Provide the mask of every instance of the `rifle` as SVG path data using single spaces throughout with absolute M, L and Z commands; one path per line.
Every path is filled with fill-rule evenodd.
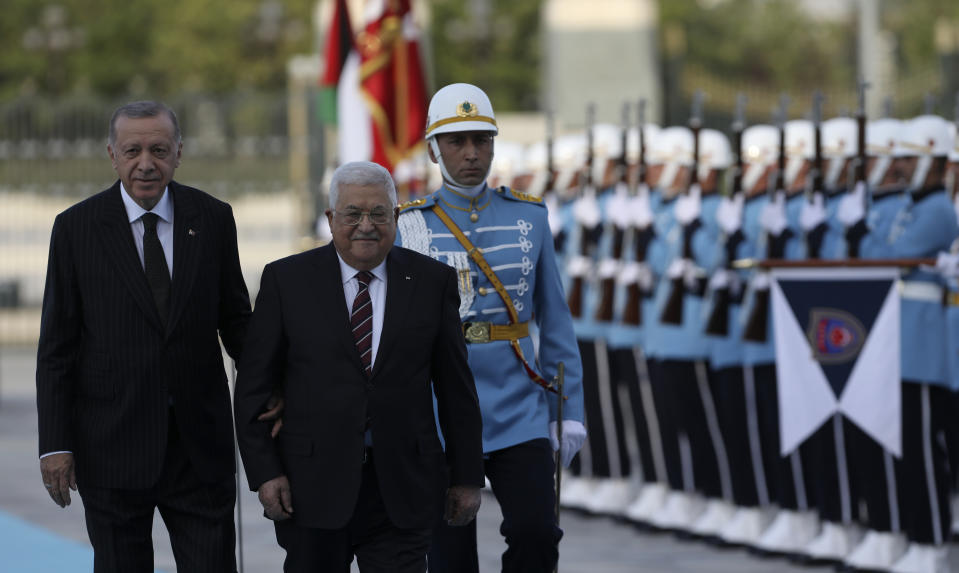
M 858 85 L 858 106 L 856 115 L 857 127 L 857 151 L 855 177 L 855 182 L 849 192 L 855 192 L 858 187 L 867 185 L 867 164 L 866 149 L 867 145 L 866 134 L 867 116 L 865 106 L 865 91 L 870 85 L 861 79 Z M 847 258 L 858 259 L 860 242 L 863 236 L 862 230 L 857 230 L 854 226 L 845 233 L 847 252 Z
M 554 133 L 555 129 L 553 112 L 549 109 L 545 112 L 546 120 L 546 140 L 545 144 L 546 158 L 546 180 L 543 189 L 543 198 L 547 208 L 558 213 L 560 208 L 559 195 L 555 189 L 556 181 L 556 176 L 554 160 Z M 554 225 L 552 216 L 550 223 L 555 253 L 563 253 L 567 234 L 562 225 Z
M 595 115 L 595 104 L 591 103 L 587 106 L 587 153 L 583 176 L 581 181 L 579 201 L 585 200 L 588 194 L 592 193 L 593 151 L 593 127 Z M 576 256 L 581 260 L 591 261 L 599 240 L 602 230 L 601 224 L 590 229 L 579 221 L 579 242 Z M 586 269 L 580 268 L 573 272 L 572 284 L 568 300 L 568 307 L 573 318 L 578 318 L 582 316 L 582 302 Z
M 823 194 L 824 182 L 823 157 L 822 150 L 822 106 L 825 98 L 821 92 L 817 90 L 813 96 L 812 122 L 814 129 L 814 161 L 812 173 L 812 183 L 806 196 L 810 203 L 814 201 L 817 194 L 821 196 Z M 804 239 L 806 247 L 807 258 L 818 259 L 823 240 L 827 229 L 827 225 L 821 225 L 805 233 Z
M 646 160 L 645 120 L 646 98 L 641 98 L 638 104 L 638 121 L 639 153 L 637 179 L 639 186 L 639 194 L 645 193 L 647 200 L 649 191 L 647 178 L 648 168 Z M 628 325 L 637 326 L 642 325 L 642 299 L 646 294 L 638 280 L 627 285 L 627 300 L 623 312 L 623 322 Z M 641 228 L 633 227 L 634 255 L 634 262 L 641 266 L 645 264 L 648 247 L 653 235 L 653 230 L 651 224 Z
M 682 324 L 684 299 L 687 291 L 684 273 L 679 276 L 671 279 L 672 284 L 670 293 L 660 317 L 661 322 L 665 324 L 678 325 Z M 698 183 L 699 145 L 699 132 L 702 126 L 702 112 L 703 94 L 700 90 L 694 93 L 691 116 L 688 124 L 693 136 L 693 150 L 692 167 L 688 184 L 684 193 L 688 194 L 691 188 Z M 697 219 L 683 227 L 682 246 L 681 258 L 691 264 L 693 259 L 692 246 L 692 236 L 701 225 L 701 221 Z
M 729 198 L 734 199 L 743 193 L 742 184 L 742 179 L 744 168 L 742 145 L 742 134 L 745 128 L 745 111 L 747 99 L 745 94 L 739 93 L 737 97 L 736 110 L 732 127 L 736 159 Z M 729 307 L 732 301 L 732 295 L 729 284 L 714 291 L 713 306 L 704 331 L 711 336 L 727 336 L 728 332 Z M 744 238 L 741 229 L 731 235 L 724 238 L 725 263 L 723 269 L 717 272 L 734 273 L 732 263 L 735 259 L 736 249 Z
M 595 317 L 599 321 L 612 321 L 614 312 L 616 277 L 603 275 L 601 283 L 601 299 Z M 622 110 L 621 156 L 618 160 L 618 175 L 619 183 L 628 187 L 630 183 L 628 159 L 627 154 L 628 136 L 630 120 L 630 107 L 628 103 L 624 103 Z M 612 220 L 611 225 L 613 233 L 611 260 L 618 262 L 622 257 L 626 233 L 626 228 Z
M 770 294 L 768 288 L 757 288 L 754 292 L 754 298 L 753 305 L 744 328 L 743 339 L 750 342 L 765 343 L 767 339 L 769 304 L 769 298 Z M 781 94 L 780 99 L 780 105 L 774 116 L 774 122 L 779 130 L 780 139 L 779 144 L 778 167 L 775 183 L 769 190 L 770 201 L 775 201 L 778 194 L 783 192 L 785 176 L 786 150 L 785 143 L 785 124 L 787 120 L 789 99 L 786 94 Z M 779 236 L 774 237 L 769 232 L 765 232 L 766 244 L 766 259 L 782 259 L 786 239 L 792 234 L 787 227 Z

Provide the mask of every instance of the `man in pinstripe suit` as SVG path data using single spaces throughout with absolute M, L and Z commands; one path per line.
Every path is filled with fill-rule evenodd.
M 70 489 L 80 490 L 97 573 L 153 571 L 152 520 L 156 508 L 167 525 L 179 572 L 235 572 L 233 510 L 235 499 L 233 441 L 229 393 L 217 334 L 232 357 L 238 359 L 250 312 L 249 296 L 240 271 L 235 224 L 229 205 L 171 179 L 181 158 L 181 139 L 175 113 L 157 102 L 135 102 L 118 108 L 111 119 L 108 152 L 120 179 L 112 187 L 77 204 L 57 216 L 53 228 L 43 304 L 37 371 L 40 464 L 43 481 L 54 502 L 63 507 L 70 504 Z

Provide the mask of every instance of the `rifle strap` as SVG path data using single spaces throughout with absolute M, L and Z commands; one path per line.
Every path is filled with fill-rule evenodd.
M 438 204 L 433 204 L 432 210 L 453 234 L 490 282 L 505 304 L 510 324 L 515 324 L 519 322 L 518 314 L 508 293 L 502 283 L 483 256 L 481 251 L 476 247 L 450 217 Z M 559 393 L 553 384 L 548 382 L 533 369 L 525 358 L 521 347 L 517 338 L 513 338 L 509 340 L 511 347 L 530 379 L 547 390 L 555 393 Z

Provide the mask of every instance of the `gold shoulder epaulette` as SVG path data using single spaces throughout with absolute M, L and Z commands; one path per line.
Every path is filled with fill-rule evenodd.
M 401 204 L 398 207 L 401 212 L 407 209 L 416 207 L 424 205 L 426 202 L 426 198 L 420 198 L 411 200 Z
M 510 192 L 512 196 L 520 200 L 529 202 L 538 203 L 542 203 L 542 198 L 538 197 L 525 193 L 510 189 Z

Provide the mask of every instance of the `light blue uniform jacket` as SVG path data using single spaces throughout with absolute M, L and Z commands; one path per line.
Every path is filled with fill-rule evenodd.
M 396 244 L 424 253 L 457 269 L 460 277 L 461 317 L 463 321 L 485 321 L 505 325 L 510 321 L 504 302 L 455 237 L 430 208 L 438 203 L 483 255 L 508 292 L 521 322 L 532 321 L 539 332 L 538 355 L 531 337 L 519 340 L 527 361 L 547 381 L 554 379 L 559 361 L 565 363 L 565 387 L 564 418 L 584 422 L 582 367 L 571 320 L 560 279 L 545 204 L 505 188 L 487 189 L 473 201 L 444 187 L 429 196 L 402 206 Z M 491 452 L 534 439 L 548 437 L 548 422 L 556 418 L 556 394 L 547 392 L 531 380 L 506 340 L 468 345 L 469 363 L 474 376 L 482 412 L 484 451 Z M 475 223 L 470 220 L 470 208 L 479 216 Z

